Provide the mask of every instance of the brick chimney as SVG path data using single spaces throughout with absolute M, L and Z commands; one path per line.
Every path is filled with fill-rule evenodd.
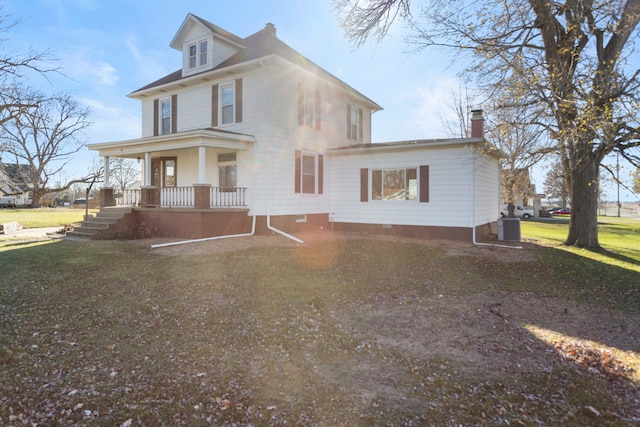
M 265 31 L 275 37 L 276 35 L 276 27 L 271 23 L 267 23 L 265 26 Z
M 484 138 L 484 123 L 483 110 L 479 109 L 475 109 L 477 110 L 472 110 L 471 125 L 471 138 Z

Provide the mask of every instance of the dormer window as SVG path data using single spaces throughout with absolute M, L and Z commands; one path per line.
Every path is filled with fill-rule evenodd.
M 199 66 L 202 66 L 207 64 L 207 41 L 205 40 L 200 42 L 199 43 Z
M 208 51 L 208 45 L 207 40 L 203 40 L 196 43 L 194 43 L 188 46 L 189 52 L 189 56 L 188 63 L 190 69 L 206 65 L 208 57 L 207 55 Z

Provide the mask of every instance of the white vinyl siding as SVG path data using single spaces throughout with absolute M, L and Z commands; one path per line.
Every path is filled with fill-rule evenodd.
M 331 195 L 331 210 L 335 222 L 382 224 L 422 225 L 437 226 L 468 227 L 470 223 L 470 213 L 472 196 L 470 175 L 472 166 L 471 150 L 461 147 L 427 149 L 345 155 L 330 154 L 331 168 L 327 173 Z M 418 169 L 422 165 L 429 165 L 429 203 L 416 203 L 404 200 L 393 200 L 360 202 L 360 168 L 369 168 L 369 177 L 374 169 L 401 169 L 414 168 Z M 367 194 L 371 195 L 372 183 L 369 179 Z M 492 162 L 497 164 L 497 159 Z

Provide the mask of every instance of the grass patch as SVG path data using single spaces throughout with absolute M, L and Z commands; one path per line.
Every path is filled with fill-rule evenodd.
M 640 221 L 632 218 L 599 217 L 598 222 L 599 231 L 598 235 L 602 250 L 595 251 L 562 245 L 568 235 L 568 219 L 540 220 L 529 220 L 521 222 L 523 238 L 534 239 L 539 242 L 601 263 L 628 268 L 636 271 L 640 271 Z
M 84 220 L 85 210 L 81 209 L 55 208 L 37 208 L 33 209 L 0 209 L 0 223 L 19 222 L 25 228 L 35 228 L 63 226 L 69 224 L 75 225 L 79 224 Z M 98 211 L 90 209 L 89 212 L 90 216 Z
M 607 263 L 554 247 L 529 247 L 530 258 L 510 249 L 368 239 L 348 239 L 295 246 L 285 244 L 226 252 L 214 250 L 225 241 L 209 242 L 210 252 L 189 253 L 188 245 L 173 251 L 151 250 L 137 243 L 112 241 L 0 243 L 0 424 L 169 425 L 621 425 L 637 423 L 640 350 L 636 332 L 640 329 L 640 272 L 621 264 Z M 599 359 L 572 356 L 575 348 L 589 355 L 605 355 Z

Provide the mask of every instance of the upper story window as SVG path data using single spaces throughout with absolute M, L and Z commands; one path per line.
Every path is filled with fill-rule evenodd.
M 160 135 L 171 134 L 171 99 L 160 100 Z
M 229 84 L 221 86 L 221 122 L 223 125 L 226 124 L 234 123 L 234 115 L 235 95 L 234 84 Z
M 221 84 L 214 84 L 212 87 L 212 118 L 211 116 L 212 127 L 217 127 L 220 125 L 224 125 L 236 123 L 241 123 L 243 120 L 243 79 L 240 78 L 233 81 Z
M 203 40 L 196 43 L 189 45 L 189 57 L 188 62 L 190 70 L 191 69 L 197 66 L 202 66 L 207 64 L 207 60 L 208 46 L 207 40 Z
M 348 139 L 356 141 L 363 141 L 363 111 L 362 109 L 350 104 L 347 104 L 347 135 Z
M 199 43 L 199 65 L 202 66 L 207 64 L 207 41 L 205 40 L 200 42 Z
M 314 87 L 300 83 L 298 89 L 298 121 L 299 125 L 305 125 L 303 126 L 314 128 L 319 130 L 321 125 L 321 98 L 319 90 Z

